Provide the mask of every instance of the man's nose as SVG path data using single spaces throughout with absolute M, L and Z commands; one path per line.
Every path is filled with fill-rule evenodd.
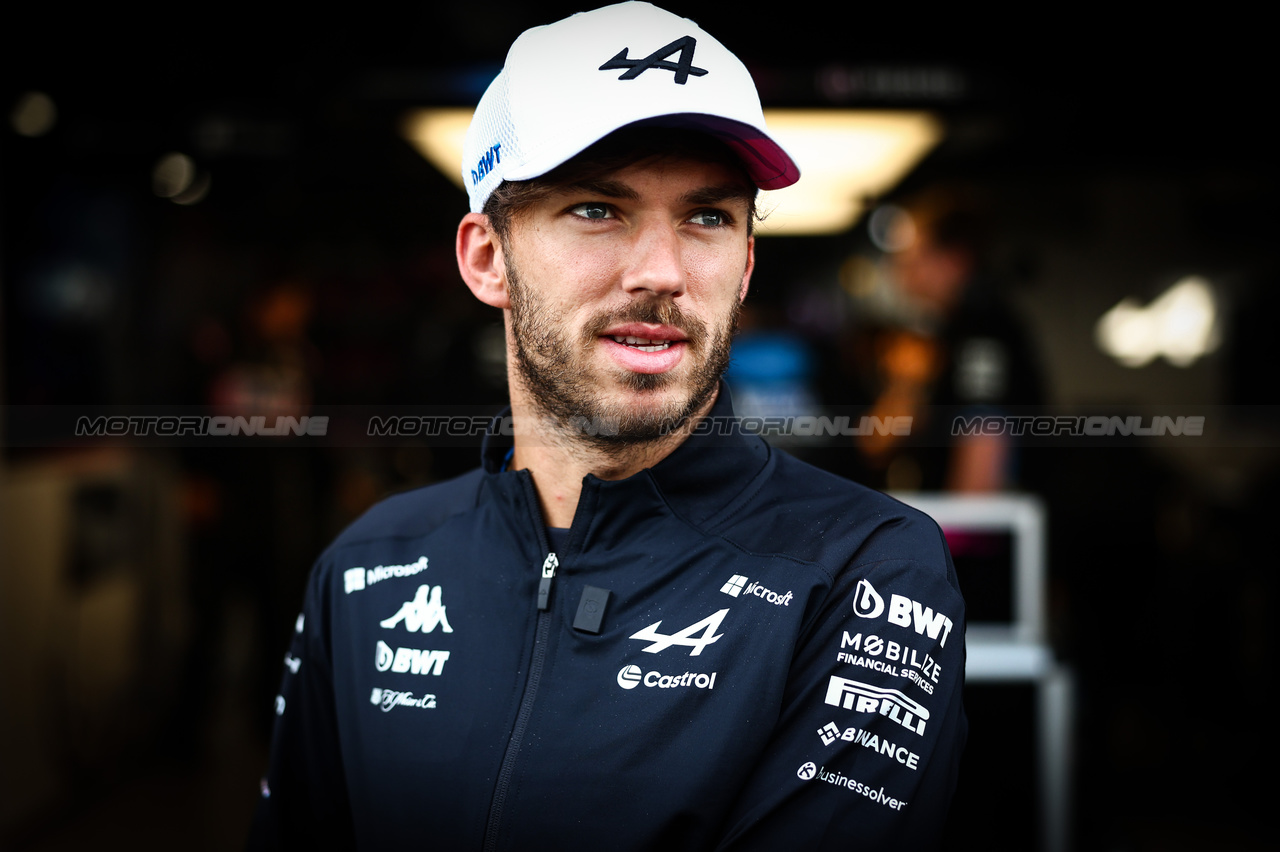
M 666 223 L 647 223 L 636 232 L 630 251 L 630 255 L 623 280 L 623 287 L 630 293 L 648 291 L 656 295 L 675 297 L 684 294 L 687 283 L 687 275 L 684 266 L 681 239 L 675 228 Z

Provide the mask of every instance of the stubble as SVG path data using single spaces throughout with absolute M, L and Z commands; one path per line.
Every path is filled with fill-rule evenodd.
M 740 304 L 736 299 L 721 330 L 709 329 L 703 321 L 684 312 L 670 299 L 658 296 L 631 303 L 624 309 L 598 314 L 575 335 L 539 301 L 521 279 L 511 254 L 507 252 L 507 269 L 516 373 L 541 414 L 549 418 L 563 435 L 609 453 L 621 453 L 636 445 L 653 443 L 676 434 L 713 399 L 720 379 L 729 366 L 732 337 L 738 326 Z M 629 323 L 659 324 L 680 329 L 686 337 L 687 355 L 696 362 L 693 371 L 682 377 L 667 373 L 623 372 L 618 378 L 629 391 L 654 394 L 683 381 L 688 393 L 669 402 L 626 406 L 607 400 L 593 384 L 593 377 L 586 371 L 592 351 L 605 329 Z

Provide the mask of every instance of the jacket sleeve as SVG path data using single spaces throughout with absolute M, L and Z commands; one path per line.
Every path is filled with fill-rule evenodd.
M 857 561 L 835 578 L 831 594 L 818 607 L 796 650 L 781 710 L 772 738 L 743 787 L 719 846 L 721 850 L 826 849 L 923 850 L 939 848 L 967 734 L 962 695 L 965 659 L 964 608 L 951 560 L 940 532 L 930 523 L 925 532 L 909 535 L 901 556 Z
M 339 742 L 334 696 L 332 645 L 329 638 L 328 573 L 318 565 L 309 579 L 302 613 L 297 617 L 289 651 L 285 656 L 282 683 L 276 702 L 276 716 L 267 772 L 261 783 L 261 792 L 248 843 L 250 851 L 304 848 L 312 850 L 351 849 L 355 847 Z

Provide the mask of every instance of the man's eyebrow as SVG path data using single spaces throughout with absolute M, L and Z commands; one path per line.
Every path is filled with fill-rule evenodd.
M 709 185 L 693 189 L 681 196 L 680 202 L 689 205 L 717 205 L 729 200 L 740 201 L 750 204 L 756 194 L 754 188 L 735 183 Z M 581 193 L 625 200 L 639 200 L 639 193 L 625 182 L 607 179 L 587 180 L 570 182 L 558 188 L 557 193 L 577 194 Z
M 638 192 L 624 182 L 605 179 L 575 181 L 558 188 L 557 193 L 582 193 L 626 200 L 638 200 L 639 196 Z
M 691 205 L 717 205 L 727 201 L 740 201 L 749 205 L 755 197 L 755 190 L 744 185 L 736 183 L 705 186 L 692 190 L 681 197 L 683 203 Z

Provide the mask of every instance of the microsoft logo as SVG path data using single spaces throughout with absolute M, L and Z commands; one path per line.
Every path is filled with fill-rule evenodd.
M 746 583 L 748 578 L 742 575 L 734 575 L 723 585 L 720 591 L 736 598 L 742 591 Z

